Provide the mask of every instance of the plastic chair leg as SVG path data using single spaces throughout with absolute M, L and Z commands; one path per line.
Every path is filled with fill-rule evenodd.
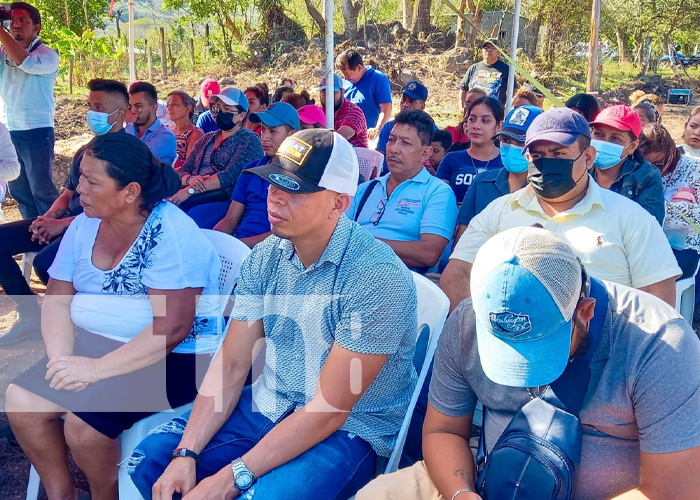
M 38 473 L 32 464 L 29 473 L 29 478 L 27 487 L 26 500 L 37 500 L 39 496 L 39 491 L 41 482 Z

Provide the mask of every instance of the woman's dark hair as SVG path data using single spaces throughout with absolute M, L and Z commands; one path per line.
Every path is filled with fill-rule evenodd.
M 124 133 L 109 133 L 94 138 L 86 147 L 85 153 L 95 158 L 107 162 L 106 172 L 114 180 L 119 190 L 124 189 L 129 183 L 136 182 L 141 188 L 141 210 L 149 212 L 165 199 L 175 194 L 181 187 L 181 180 L 170 165 L 160 162 L 143 142 L 134 136 Z
M 484 105 L 488 107 L 491 111 L 495 119 L 498 123 L 502 123 L 504 119 L 504 109 L 502 104 L 496 99 L 489 97 L 481 97 L 472 103 L 467 112 L 467 118 L 471 113 L 474 108 L 479 105 Z
M 664 153 L 664 160 L 662 165 L 656 165 L 660 170 L 663 175 L 674 170 L 680 160 L 681 154 L 676 145 L 671 135 L 665 127 L 658 123 L 649 123 L 643 127 L 639 139 L 639 149 L 644 156 L 651 152 L 660 153 Z
M 580 93 L 574 95 L 566 101 L 565 106 L 568 108 L 578 110 L 581 114 L 589 123 L 595 120 L 600 111 L 600 105 L 597 99 L 592 95 L 584 93 Z
M 294 93 L 294 89 L 292 87 L 286 86 L 281 86 L 283 87 L 278 87 L 273 94 L 271 102 L 273 103 L 281 101 L 281 100 L 285 95 Z
M 439 142 L 446 151 L 451 147 L 453 142 L 451 133 L 446 130 L 435 130 L 433 136 L 432 142 Z
M 304 90 L 299 93 L 287 94 L 282 97 L 281 102 L 285 102 L 291 105 L 296 109 L 308 105 L 314 104 L 316 102 L 310 98 L 310 96 L 306 90 Z
M 648 119 L 650 123 L 660 123 L 660 115 L 657 108 L 649 101 L 644 101 L 634 106 L 633 110 L 643 110 Z
M 194 114 L 194 110 L 196 106 L 196 101 L 189 94 L 184 91 L 180 90 L 176 90 L 169 93 L 167 97 L 171 97 L 171 96 L 175 95 L 180 97 L 185 107 L 189 107 L 189 119 L 191 120 Z
M 256 84 L 253 86 L 247 87 L 244 92 L 244 94 L 250 92 L 254 94 L 259 101 L 261 105 L 267 106 L 270 102 L 269 94 L 266 87 L 261 86 L 264 84 Z
M 422 146 L 428 146 L 431 144 L 435 127 L 434 121 L 430 115 L 424 111 L 420 110 L 405 110 L 407 111 L 402 111 L 395 117 L 394 122 L 395 125 L 407 125 L 416 129 L 419 138 Z

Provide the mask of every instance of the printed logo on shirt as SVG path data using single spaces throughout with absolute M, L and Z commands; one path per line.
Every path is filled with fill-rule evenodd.
M 470 88 L 479 87 L 486 91 L 489 97 L 498 98 L 502 82 L 502 73 L 497 71 L 490 71 L 483 69 L 476 72 L 473 77 L 471 83 Z
M 276 156 L 280 156 L 289 160 L 298 166 L 302 165 L 312 150 L 313 148 L 311 145 L 295 137 L 288 137 L 283 142 L 278 149 Z
M 489 312 L 488 315 L 491 326 L 495 332 L 510 337 L 515 337 L 523 335 L 531 331 L 532 327 L 530 317 L 526 315 L 514 313 L 509 311 L 503 312 Z
M 397 207 L 420 207 L 421 205 L 421 200 L 417 199 L 400 199 L 397 203 Z
M 280 174 L 274 173 L 269 176 L 270 180 L 279 185 L 287 189 L 291 190 L 296 191 L 300 189 L 300 185 L 293 179 L 287 176 Z

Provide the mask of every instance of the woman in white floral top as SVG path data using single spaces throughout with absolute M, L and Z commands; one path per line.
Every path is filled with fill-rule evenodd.
M 683 273 L 683 278 L 693 275 L 700 259 L 700 234 L 688 221 L 700 227 L 700 159 L 680 153 L 667 129 L 658 123 L 652 123 L 644 126 L 640 138 L 640 149 L 646 159 L 659 168 L 662 176 L 662 185 L 666 202 L 666 213 L 663 228 L 670 242 Z

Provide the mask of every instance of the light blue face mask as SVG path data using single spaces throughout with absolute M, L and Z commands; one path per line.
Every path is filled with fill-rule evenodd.
M 507 144 L 500 144 L 500 154 L 502 162 L 508 172 L 517 173 L 523 173 L 527 171 L 529 163 L 526 157 L 522 154 L 524 149 L 523 147 Z
M 113 125 L 108 122 L 108 118 L 119 111 L 118 109 L 111 113 L 97 112 L 98 111 L 89 110 L 87 116 L 87 125 L 90 130 L 97 135 L 103 135 L 110 131 Z
M 609 142 L 596 139 L 591 139 L 591 146 L 595 147 L 597 152 L 594 164 L 597 167 L 604 170 L 611 168 L 618 164 L 623 160 L 622 155 L 625 146 Z

